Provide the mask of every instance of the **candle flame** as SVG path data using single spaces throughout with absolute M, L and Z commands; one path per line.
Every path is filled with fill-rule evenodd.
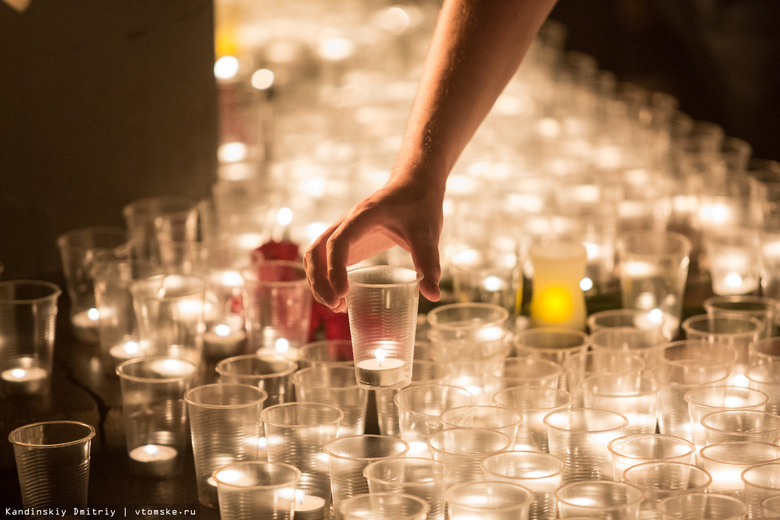
M 144 446 L 144 451 L 145 449 L 146 453 L 152 456 L 156 455 L 158 451 L 157 447 L 153 445 L 148 445 Z
M 216 325 L 214 330 L 217 335 L 221 337 L 226 337 L 231 333 L 230 328 L 228 325 L 224 324 L 220 324 Z
M 375 351 L 375 355 L 377 362 L 380 367 L 382 366 L 386 357 L 386 353 L 384 349 L 378 347 Z
M 94 308 L 90 308 L 87 312 L 87 314 L 88 318 L 92 321 L 98 321 L 100 316 L 100 313 L 98 309 Z
M 296 497 L 296 501 L 300 504 L 303 504 L 304 500 L 304 494 L 302 490 L 296 490 L 295 493 Z
M 274 347 L 277 352 L 282 354 L 288 352 L 289 348 L 289 341 L 284 338 L 279 338 L 275 341 L 275 345 Z
M 17 369 L 13 369 L 11 373 L 13 377 L 20 378 L 25 376 L 26 374 L 26 370 L 19 368 L 15 368 Z

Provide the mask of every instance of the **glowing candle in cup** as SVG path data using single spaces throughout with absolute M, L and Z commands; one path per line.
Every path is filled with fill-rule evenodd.
M 203 336 L 203 342 L 204 356 L 210 358 L 222 358 L 227 357 L 241 353 L 246 339 L 246 333 L 242 330 L 234 330 L 229 324 L 221 323 L 215 326 L 210 330 L 205 332 Z
M 150 476 L 166 476 L 171 474 L 176 468 L 178 454 L 178 450 L 169 446 L 150 444 L 137 447 L 129 451 L 129 455 L 134 471 L 141 475 Z
M 100 311 L 95 307 L 75 313 L 72 317 L 71 322 L 77 335 L 90 338 L 97 336 L 100 323 Z
M 137 341 L 127 341 L 124 343 L 113 346 L 109 350 L 109 354 L 115 362 L 121 362 L 138 357 L 142 355 L 141 346 Z
M 46 369 L 35 365 L 35 360 L 29 357 L 19 358 L 17 366 L 3 370 L 0 374 L 4 384 L 4 388 L 7 393 L 20 393 L 31 394 L 40 393 L 43 391 L 48 380 L 49 373 Z
M 186 376 L 191 374 L 196 370 L 192 363 L 182 360 L 171 358 L 159 360 L 154 362 L 151 368 L 160 375 L 174 377 Z
M 395 358 L 388 358 L 386 349 L 378 346 L 374 351 L 374 358 L 361 361 L 356 365 L 356 374 L 359 383 L 373 387 L 396 387 L 402 384 L 406 381 L 406 372 L 403 360 Z
M 294 517 L 295 520 L 323 520 L 329 517 L 329 513 L 326 500 L 317 496 L 305 494 L 303 490 L 295 490 Z

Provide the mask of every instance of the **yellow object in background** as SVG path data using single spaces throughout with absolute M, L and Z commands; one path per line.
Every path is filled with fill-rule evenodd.
M 586 312 L 584 294 L 579 284 L 585 275 L 587 256 L 584 244 L 571 242 L 532 246 L 530 250 L 530 255 L 534 270 L 530 311 L 534 326 L 539 327 L 546 326 L 561 327 L 579 330 L 585 330 Z

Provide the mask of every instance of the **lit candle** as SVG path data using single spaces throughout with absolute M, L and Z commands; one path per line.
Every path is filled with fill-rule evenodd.
M 211 330 L 204 333 L 203 338 L 203 346 L 204 356 L 208 358 L 223 358 L 233 356 L 242 353 L 246 338 L 246 333 L 242 330 L 234 330 L 228 325 L 223 323 L 217 325 Z
M 41 393 L 45 388 L 49 374 L 47 370 L 38 366 L 34 366 L 34 362 L 33 358 L 26 357 L 18 359 L 18 366 L 4 370 L 0 375 L 4 383 L 4 386 L 7 393 L 19 393 L 30 394 Z
M 168 446 L 151 444 L 147 444 L 133 449 L 128 453 L 131 460 L 131 469 L 139 475 L 159 477 L 170 475 L 177 470 L 177 464 L 178 450 Z
M 176 377 L 189 376 L 195 372 L 195 366 L 191 363 L 187 361 L 176 359 L 164 359 L 153 362 L 149 367 L 160 375 L 168 377 Z
M 98 335 L 100 320 L 100 311 L 96 308 L 89 308 L 91 309 L 80 311 L 72 316 L 71 321 L 76 336 L 84 341 L 92 342 L 96 342 L 100 339 Z
M 134 341 L 128 341 L 124 343 L 114 346 L 109 349 L 109 354 L 115 362 L 120 362 L 136 358 L 141 356 L 141 347 L 139 343 Z
M 711 261 L 712 288 L 714 293 L 720 295 L 747 294 L 757 290 L 759 285 L 759 272 L 757 259 L 750 252 L 740 253 L 735 251 L 731 253 L 712 254 Z
M 402 386 L 408 382 L 407 372 L 405 369 L 403 360 L 395 358 L 387 358 L 387 351 L 381 347 L 374 350 L 374 358 L 360 361 L 356 366 L 356 371 L 357 379 L 360 384 L 372 387 L 394 388 Z
M 328 518 L 328 509 L 326 500 L 317 496 L 305 494 L 302 490 L 296 490 L 295 495 L 296 497 L 294 505 L 294 520 L 322 520 Z

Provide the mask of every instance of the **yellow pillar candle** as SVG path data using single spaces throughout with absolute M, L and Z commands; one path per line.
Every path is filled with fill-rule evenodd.
M 584 276 L 587 262 L 587 254 L 585 246 L 581 243 L 565 242 L 546 245 L 535 245 L 530 248 L 530 255 L 534 271 L 530 309 L 532 321 L 536 327 L 548 326 L 584 330 L 586 317 L 584 294 L 580 284 Z

